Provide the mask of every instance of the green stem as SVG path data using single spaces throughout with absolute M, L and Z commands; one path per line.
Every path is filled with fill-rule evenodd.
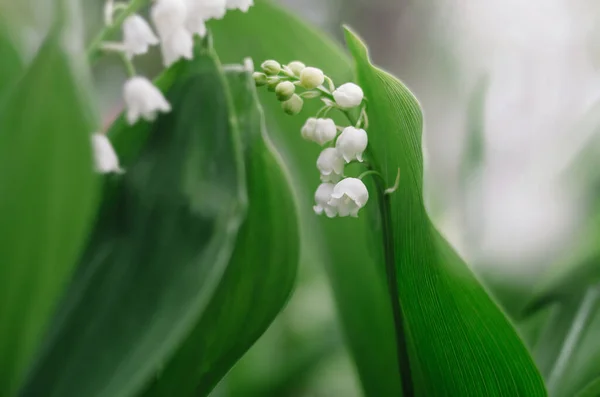
M 102 53 L 102 43 L 108 40 L 118 32 L 125 19 L 130 15 L 134 13 L 147 4 L 150 0 L 132 0 L 114 19 L 111 25 L 107 26 L 94 38 L 90 44 L 87 52 L 88 60 L 91 64 L 95 63 L 100 57 Z

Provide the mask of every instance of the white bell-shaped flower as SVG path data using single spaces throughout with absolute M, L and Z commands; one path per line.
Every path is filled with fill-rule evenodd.
M 168 37 L 162 40 L 161 45 L 163 60 L 163 64 L 168 67 L 180 59 L 184 58 L 189 60 L 193 59 L 193 36 L 189 31 L 183 28 L 180 28 L 174 32 Z
M 175 32 L 185 27 L 186 20 L 188 15 L 187 0 L 156 0 L 151 10 L 151 17 L 160 38 L 163 41 L 169 38 Z
M 345 178 L 334 186 L 331 198 L 328 204 L 336 209 L 340 217 L 352 216 L 357 217 L 360 209 L 366 205 L 369 195 L 368 191 L 364 183 L 359 178 Z
M 345 161 L 349 162 L 356 159 L 361 163 L 363 160 L 362 153 L 366 150 L 368 143 L 368 137 L 365 130 L 349 126 L 344 129 L 336 141 L 336 148 Z
M 337 214 L 337 208 L 329 204 L 335 185 L 332 183 L 322 183 L 316 190 L 314 198 L 316 203 L 313 207 L 313 209 L 317 215 L 321 215 L 324 211 L 329 218 L 334 218 Z
M 122 173 L 123 171 L 120 166 L 118 158 L 114 149 L 107 137 L 103 134 L 95 133 L 92 136 L 92 147 L 94 159 L 95 170 L 100 173 Z
M 126 54 L 130 59 L 137 55 L 141 55 L 147 53 L 149 46 L 158 44 L 159 40 L 143 17 L 135 14 L 126 18 L 122 25 L 123 35 L 123 43 Z
M 188 18 L 198 18 L 204 21 L 211 19 L 219 19 L 223 18 L 226 12 L 227 6 L 227 0 L 186 0 L 188 8 Z
M 135 124 L 140 117 L 148 121 L 154 121 L 158 112 L 169 112 L 171 107 L 158 88 L 155 87 L 146 77 L 137 76 L 129 79 L 124 86 L 124 99 L 127 110 L 127 120 L 130 125 Z
M 307 89 L 313 89 L 323 84 L 325 80 L 325 76 L 322 70 L 314 67 L 306 67 L 301 70 L 299 78 L 301 86 Z
M 227 8 L 230 9 L 238 9 L 242 11 L 243 12 L 247 12 L 249 9 L 253 4 L 253 0 L 227 0 Z
M 360 105 L 363 99 L 364 95 L 363 90 L 357 85 L 353 83 L 345 83 L 336 89 L 333 93 L 334 98 L 338 106 L 346 109 L 356 107 Z
M 301 130 L 301 133 L 304 139 L 312 141 L 322 145 L 335 139 L 337 133 L 337 129 L 335 124 L 332 119 L 314 118 L 309 118 Z
M 341 180 L 344 168 L 344 160 L 335 148 L 325 148 L 320 154 L 317 160 L 317 168 L 319 169 L 321 176 L 321 180 L 324 182 L 331 182 L 335 183 Z

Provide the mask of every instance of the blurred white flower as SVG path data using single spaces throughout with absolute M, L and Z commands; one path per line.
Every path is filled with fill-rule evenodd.
M 253 0 L 227 0 L 227 8 L 230 9 L 238 9 L 242 11 L 243 12 L 247 12 L 249 9 L 253 4 Z
M 317 168 L 319 169 L 321 176 L 321 180 L 324 182 L 331 182 L 335 183 L 341 180 L 344 168 L 344 160 L 335 148 L 327 148 L 322 151 L 317 160 Z
M 140 117 L 148 121 L 153 121 L 156 117 L 157 112 L 169 112 L 171 109 L 170 105 L 159 90 L 149 80 L 144 77 L 137 76 L 129 79 L 124 86 L 124 99 L 127 110 L 127 120 L 130 125 L 135 124 Z
M 148 50 L 149 46 L 158 44 L 159 40 L 154 33 L 149 25 L 141 16 L 135 14 L 126 18 L 122 25 L 123 35 L 123 41 L 124 49 L 129 59 L 133 58 L 133 56 L 145 54 Z
M 161 45 L 164 67 L 168 67 L 177 61 L 182 58 L 190 60 L 193 58 L 193 36 L 189 31 L 183 28 L 180 28 L 172 33 L 170 36 L 162 40 Z
M 95 170 L 100 173 L 122 173 L 123 171 L 120 167 L 117 155 L 108 139 L 104 134 L 94 133 L 92 136 L 92 146 L 95 166 Z
M 345 178 L 334 186 L 330 201 L 327 203 L 331 206 L 336 208 L 340 217 L 350 216 L 357 217 L 360 209 L 366 205 L 369 195 L 368 191 L 364 183 L 359 178 Z
M 289 69 L 293 72 L 295 76 L 300 76 L 300 75 L 302 71 L 306 67 L 305 64 L 299 61 L 292 61 L 287 65 Z
M 324 73 L 320 69 L 312 67 L 305 67 L 300 73 L 300 85 L 307 89 L 313 89 L 323 84 L 325 79 Z
M 363 160 L 362 156 L 368 144 L 368 139 L 366 131 L 362 129 L 358 129 L 350 126 L 345 128 L 336 141 L 336 148 L 345 161 L 349 162 L 355 159 L 362 163 Z
M 337 209 L 329 204 L 334 188 L 334 184 L 330 183 L 321 183 L 317 189 L 314 197 L 316 205 L 313 206 L 313 209 L 317 215 L 321 215 L 324 211 L 329 218 L 334 218 L 337 214 Z
M 188 12 L 186 0 L 156 0 L 156 1 L 151 10 L 151 18 L 162 41 L 166 40 L 175 33 L 185 27 Z
M 332 119 L 314 118 L 309 118 L 301 129 L 301 133 L 304 139 L 312 141 L 322 145 L 336 138 L 337 133 L 337 129 L 335 124 Z
M 226 12 L 226 6 L 227 0 L 186 0 L 188 8 L 188 18 L 199 19 L 206 21 L 210 19 L 219 19 L 223 18 Z
M 336 89 L 333 93 L 334 98 L 337 104 L 338 105 L 343 108 L 352 108 L 360 105 L 363 99 L 364 94 L 361 88 L 357 85 L 353 83 L 345 83 Z

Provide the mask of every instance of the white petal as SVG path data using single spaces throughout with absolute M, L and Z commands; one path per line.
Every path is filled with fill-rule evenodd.
M 176 31 L 184 26 L 187 15 L 187 6 L 185 0 L 157 0 L 151 10 L 151 16 L 158 33 L 162 40 L 166 39 Z
M 127 110 L 127 119 L 130 124 L 134 124 L 140 117 L 140 116 L 150 121 L 155 118 L 157 112 L 168 112 L 172 109 L 169 104 L 160 91 L 149 80 L 144 77 L 136 76 L 129 79 L 124 86 L 124 99 Z
M 92 143 L 95 167 L 96 171 L 102 173 L 109 173 L 113 172 L 117 173 L 121 173 L 124 171 L 120 168 L 117 155 L 107 137 L 103 134 L 94 133 L 92 136 Z
M 193 38 L 191 33 L 185 29 L 181 28 L 172 33 L 173 34 L 162 41 L 162 50 L 164 67 L 168 67 L 180 59 L 184 58 L 190 60 L 193 58 Z
M 227 8 L 230 9 L 238 9 L 246 13 L 253 4 L 253 0 L 227 0 Z
M 366 150 L 368 143 L 368 137 L 365 130 L 352 127 L 346 127 L 336 141 L 336 148 L 347 163 L 354 160 L 363 161 L 362 153 Z
M 155 35 L 148 23 L 140 16 L 135 14 L 126 18 L 123 24 L 123 41 L 127 54 L 130 58 L 136 55 L 145 54 L 148 50 L 149 46 L 158 44 L 159 40 Z
M 201 19 L 204 21 L 211 19 L 222 19 L 226 12 L 226 0 L 187 0 L 188 10 L 189 8 L 188 17 L 196 19 Z
M 340 107 L 345 108 L 352 108 L 360 105 L 363 99 L 364 94 L 361 88 L 357 85 L 353 83 L 346 83 L 337 88 L 333 93 L 334 98 L 336 102 Z

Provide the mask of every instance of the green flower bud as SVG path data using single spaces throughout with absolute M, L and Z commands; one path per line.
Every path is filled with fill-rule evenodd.
M 298 114 L 302 109 L 303 105 L 303 101 L 301 97 L 296 94 L 293 94 L 291 98 L 286 101 L 282 102 L 282 107 L 285 113 L 292 115 Z
M 295 87 L 293 83 L 289 81 L 283 81 L 276 86 L 275 91 L 278 100 L 281 101 L 286 101 L 290 99 L 295 92 Z
M 300 75 L 302 71 L 306 66 L 301 62 L 297 61 L 293 61 L 287 65 L 290 70 L 297 76 L 301 76 Z
M 312 89 L 316 88 L 324 83 L 325 78 L 324 74 L 320 69 L 312 67 L 306 67 L 301 71 L 300 76 L 300 83 L 304 88 L 308 89 Z
M 261 66 L 264 72 L 268 75 L 275 75 L 279 74 L 281 70 L 281 65 L 276 61 L 272 60 L 268 60 L 264 62 L 263 62 Z
M 252 75 L 257 87 L 263 86 L 267 84 L 267 77 L 264 73 L 258 72 L 254 72 L 253 75 Z
M 268 77 L 267 79 L 267 83 L 268 91 L 273 92 L 275 91 L 276 87 L 280 82 L 280 78 L 278 77 Z

